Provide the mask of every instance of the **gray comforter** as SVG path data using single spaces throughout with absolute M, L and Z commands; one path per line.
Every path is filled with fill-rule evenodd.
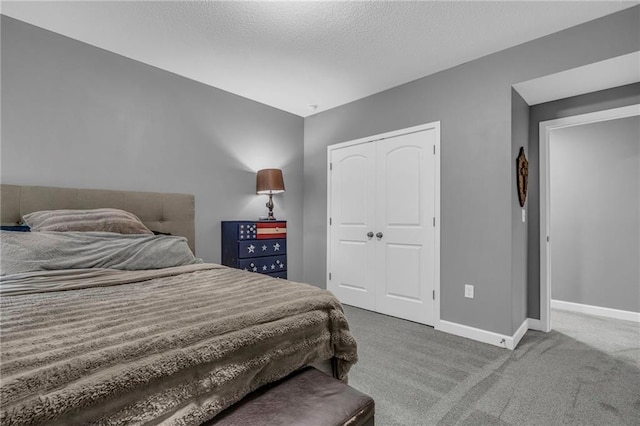
M 200 264 L 150 271 L 85 271 L 75 271 L 67 281 L 60 271 L 23 274 L 25 293 L 0 297 L 1 380 L 0 397 L 2 404 L 0 422 L 4 425 L 53 424 L 200 424 L 260 386 L 283 377 L 302 366 L 333 357 L 337 358 L 338 374 L 343 379 L 357 358 L 356 346 L 340 304 L 331 293 L 313 287 L 210 264 Z M 42 282 L 49 283 L 56 291 L 32 292 Z M 79 281 L 77 275 L 86 275 Z

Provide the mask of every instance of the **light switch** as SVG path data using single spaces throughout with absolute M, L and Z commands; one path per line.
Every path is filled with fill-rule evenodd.
M 465 285 L 465 298 L 474 298 L 474 286 L 472 285 Z

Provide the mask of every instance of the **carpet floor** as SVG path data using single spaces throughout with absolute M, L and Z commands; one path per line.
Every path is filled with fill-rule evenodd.
M 640 326 L 636 323 L 602 318 L 556 310 L 552 312 L 552 331 L 548 333 L 528 331 L 515 350 L 511 351 L 437 331 L 430 327 L 352 307 L 344 306 L 352 331 L 358 342 L 359 361 L 348 374 L 350 385 L 372 396 L 376 404 L 376 425 L 598 425 L 640 425 Z

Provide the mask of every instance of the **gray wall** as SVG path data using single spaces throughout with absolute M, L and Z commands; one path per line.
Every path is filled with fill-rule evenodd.
M 266 213 L 266 197 L 255 195 L 255 170 L 265 167 L 283 168 L 287 192 L 274 198 L 276 217 L 289 220 L 290 277 L 296 281 L 302 279 L 302 191 L 303 119 L 299 117 L 193 81 L 7 17 L 2 15 L 2 85 L 1 178 L 3 183 L 73 187 L 193 193 L 196 199 L 196 253 L 206 261 L 220 262 L 220 220 L 253 219 Z
M 636 51 L 640 34 L 638 26 L 640 7 L 635 7 L 618 13 L 509 49 L 306 118 L 304 132 L 304 281 L 324 287 L 326 280 L 326 171 L 326 146 L 336 143 L 434 121 L 441 121 L 442 144 L 441 257 L 441 319 L 505 334 L 513 334 L 514 329 L 512 276 L 523 273 L 512 269 L 512 225 L 514 184 L 512 173 L 511 85 L 520 82 Z M 464 299 L 464 283 L 475 284 L 475 299 Z
M 511 171 L 511 179 L 513 183 L 511 191 L 511 277 L 512 289 L 511 293 L 512 329 L 516 330 L 527 317 L 526 297 L 527 293 L 527 236 L 528 214 L 527 209 L 529 203 L 525 200 L 524 208 L 520 206 L 517 185 L 517 176 L 516 159 L 519 153 L 520 147 L 524 148 L 527 159 L 529 158 L 529 142 L 528 138 L 529 128 L 529 104 L 512 88 L 511 151 L 512 166 Z M 525 210 L 525 222 L 522 221 L 522 210 Z
M 551 255 L 552 299 L 630 311 L 640 312 L 640 116 L 624 118 L 552 130 L 550 137 L 550 207 L 552 246 Z
M 529 185 L 528 210 L 529 214 L 528 227 L 528 267 L 527 278 L 528 282 L 527 307 L 528 317 L 538 319 L 540 318 L 540 255 L 539 230 L 539 122 L 544 121 L 640 103 L 640 83 L 633 84 L 532 106 L 530 110 L 529 141 Z

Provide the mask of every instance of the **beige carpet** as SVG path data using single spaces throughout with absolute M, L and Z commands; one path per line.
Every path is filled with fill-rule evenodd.
M 346 311 L 353 332 L 359 344 L 359 361 L 350 372 L 350 385 L 372 396 L 376 402 L 376 425 L 640 425 L 640 326 L 636 323 L 605 319 L 555 310 L 552 315 L 553 332 L 547 333 L 528 331 L 516 350 L 511 351 L 439 332 L 429 327 L 347 306 Z

